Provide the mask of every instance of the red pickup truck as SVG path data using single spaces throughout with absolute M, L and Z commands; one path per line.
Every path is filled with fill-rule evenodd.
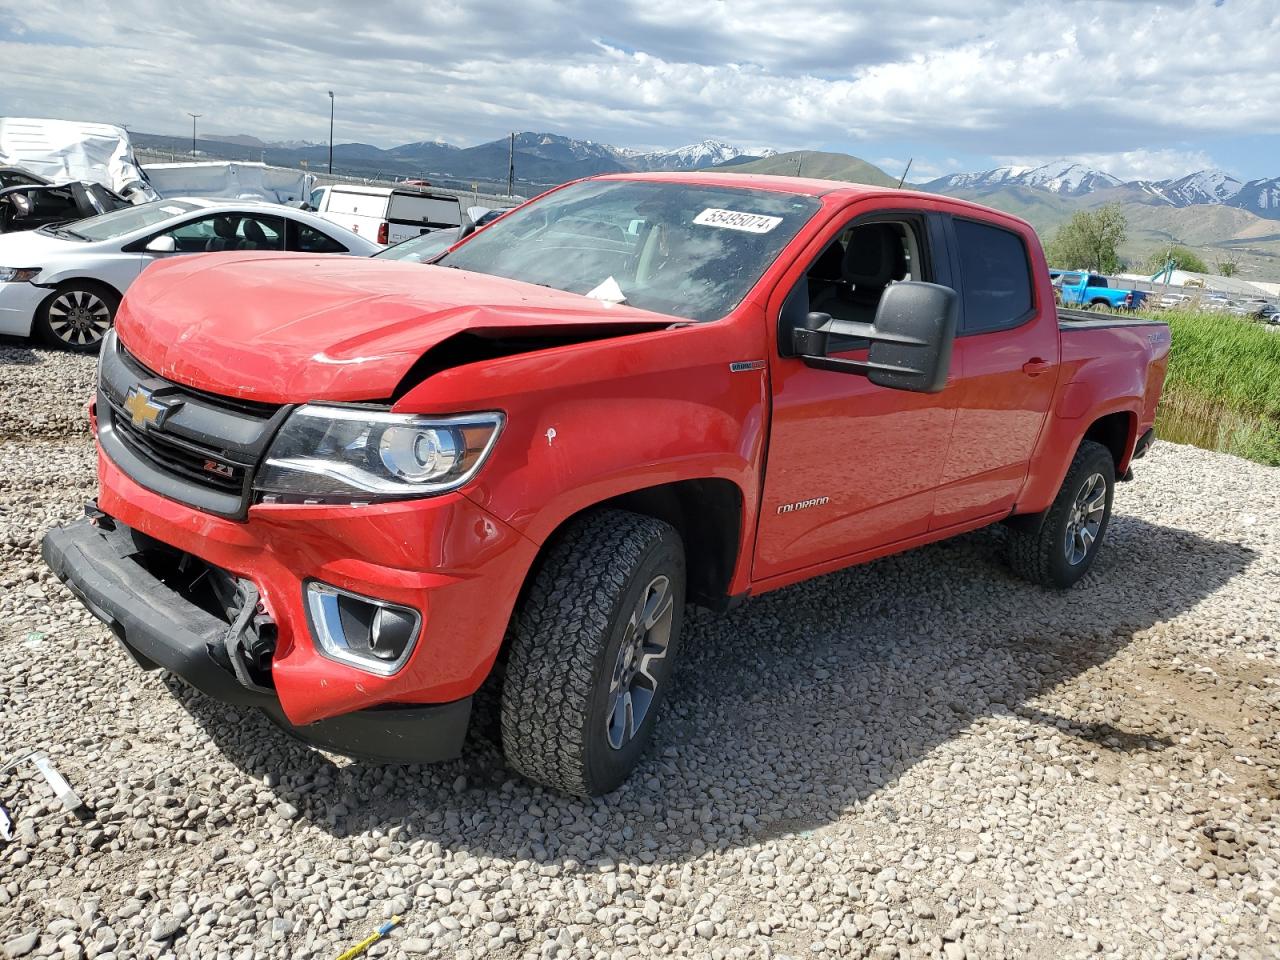
M 501 688 L 502 741 L 509 764 L 530 778 L 567 793 L 598 794 L 619 787 L 645 748 L 675 664 L 685 600 L 721 609 L 798 581 L 1001 521 L 1008 525 L 1012 569 L 1044 586 L 1068 588 L 1088 572 L 1106 531 L 1114 485 L 1149 445 L 1171 339 L 1165 324 L 1057 311 L 1042 250 L 1030 226 L 1001 212 L 933 195 L 795 178 L 690 173 L 602 177 L 559 187 L 472 235 L 429 264 L 283 254 L 210 254 L 155 264 L 131 287 L 103 349 L 92 419 L 98 445 L 99 493 L 83 519 L 46 535 L 44 559 L 146 669 L 165 668 L 216 699 L 263 709 L 295 736 L 333 750 L 392 762 L 447 759 L 460 753 L 475 692 L 492 675 Z

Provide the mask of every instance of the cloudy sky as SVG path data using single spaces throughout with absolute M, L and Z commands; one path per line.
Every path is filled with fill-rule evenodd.
M 209 0 L 200 4 L 161 0 L 0 0 L 0 115 L 48 116 L 125 123 L 137 131 L 180 134 L 190 129 L 187 111 L 201 113 L 201 132 L 249 133 L 266 140 L 327 140 L 329 89 L 337 94 L 337 139 L 386 145 L 440 138 L 463 146 L 497 138 L 512 130 L 545 131 L 631 146 L 671 147 L 710 137 L 745 146 L 848 151 L 897 172 L 914 155 L 913 178 L 1066 156 L 1081 158 L 1120 177 L 1165 177 L 1215 165 L 1243 178 L 1280 175 L 1280 8 L 1276 0 L 1091 0 L 1017 3 L 1000 0 L 659 0 L 472 2 Z

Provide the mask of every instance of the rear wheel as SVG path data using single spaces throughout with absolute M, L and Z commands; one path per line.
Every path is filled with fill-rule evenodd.
M 106 286 L 88 281 L 72 281 L 61 286 L 38 308 L 35 323 L 36 331 L 43 340 L 51 345 L 83 353 L 97 352 L 105 335 L 111 328 L 120 300 L 119 295 Z
M 676 530 L 661 520 L 609 508 L 574 521 L 549 548 L 515 620 L 502 695 L 501 721 L 503 745 L 508 764 L 527 777 L 564 793 L 591 796 L 609 792 L 622 784 L 645 750 L 670 680 L 676 655 L 685 597 L 684 547 Z
M 1014 571 L 1025 579 L 1045 586 L 1069 588 L 1085 575 L 1092 565 L 1107 529 L 1113 501 L 1115 467 L 1111 452 L 1101 444 L 1086 440 L 1081 443 L 1057 496 L 1036 530 L 1011 529 L 1009 535 L 1009 561 Z

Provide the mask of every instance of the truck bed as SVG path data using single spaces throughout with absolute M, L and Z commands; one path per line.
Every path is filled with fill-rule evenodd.
M 1164 322 L 1136 316 L 1132 314 L 1124 314 L 1105 311 L 1075 309 L 1058 306 L 1057 311 L 1060 329 L 1071 329 L 1128 326 L 1165 326 Z

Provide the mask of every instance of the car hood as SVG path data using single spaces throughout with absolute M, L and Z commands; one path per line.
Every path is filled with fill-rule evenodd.
M 140 362 L 159 375 L 210 393 L 272 403 L 390 399 L 425 351 L 454 334 L 469 332 L 484 336 L 606 336 L 668 326 L 678 321 L 670 317 L 530 284 L 450 268 L 376 259 L 308 255 L 223 253 L 173 258 L 148 267 L 130 289 L 116 321 L 122 343 Z
M 63 240 L 33 228 L 32 230 L 19 230 L 0 233 L 0 266 L 11 267 L 39 267 L 50 255 L 57 256 L 76 252 L 87 246 L 84 242 Z

